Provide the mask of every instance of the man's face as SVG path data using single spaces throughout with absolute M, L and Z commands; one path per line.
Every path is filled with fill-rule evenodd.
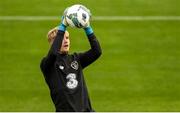
M 69 51 L 70 46 L 69 33 L 66 31 L 64 35 L 64 36 L 60 50 L 61 53 L 68 53 Z

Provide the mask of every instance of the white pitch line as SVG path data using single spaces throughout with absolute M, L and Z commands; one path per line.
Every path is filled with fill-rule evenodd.
M 180 16 L 94 16 L 92 19 L 92 20 L 97 21 L 180 21 Z M 0 20 L 3 21 L 53 21 L 51 20 L 59 21 L 60 19 L 60 17 L 56 16 L 0 16 Z
M 180 21 L 180 16 L 98 16 L 93 18 L 95 19 L 93 20 L 100 20 L 109 21 L 107 20 L 112 21 L 158 21 L 156 20 L 161 21 L 163 20 L 168 21 L 176 21 L 176 20 Z
M 56 20 L 60 20 L 60 17 L 54 16 L 0 16 L 0 20 L 11 21 L 41 21 Z

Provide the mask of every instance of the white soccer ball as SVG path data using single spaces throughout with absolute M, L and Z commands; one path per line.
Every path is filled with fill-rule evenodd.
M 64 13 L 64 18 L 65 16 L 66 22 L 67 22 L 69 26 L 74 27 L 81 28 L 86 27 L 89 23 L 91 16 L 90 10 L 85 7 L 85 6 L 79 4 L 75 4 L 77 5 L 74 5 L 70 7 L 67 8 Z

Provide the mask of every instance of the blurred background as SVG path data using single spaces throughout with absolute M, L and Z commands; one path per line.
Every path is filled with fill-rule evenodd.
M 0 111 L 54 111 L 55 109 L 50 97 L 49 90 L 45 82 L 39 66 L 42 57 L 47 54 L 49 47 L 46 36 L 47 32 L 52 28 L 59 25 L 61 16 L 65 8 L 74 4 L 83 4 L 91 10 L 94 19 L 91 23 L 95 33 L 102 47 L 103 53 L 101 57 L 93 64 L 84 70 L 84 73 L 93 107 L 97 111 L 180 111 L 180 37 L 180 7 L 180 0 L 27 0 L 1 0 L 0 3 Z M 68 28 L 70 33 L 71 47 L 70 53 L 85 51 L 90 48 L 85 34 L 82 29 L 76 29 Z M 146 16 L 152 16 L 159 19 L 155 20 L 151 19 L 142 19 Z M 142 16 L 141 20 L 131 19 L 135 16 Z M 23 17 L 31 16 L 35 19 L 23 19 Z M 48 16 L 44 19 L 37 20 L 41 16 Z M 128 16 L 128 19 L 120 19 L 121 16 Z M 119 18 L 111 20 L 115 16 Z M 96 18 L 102 16 L 101 20 Z M 165 19 L 158 17 L 162 15 Z M 172 20 L 167 18 L 173 16 Z M 21 16 L 18 20 L 16 16 Z M 52 18 L 47 20 L 47 17 Z M 6 16 L 12 16 L 9 18 Z

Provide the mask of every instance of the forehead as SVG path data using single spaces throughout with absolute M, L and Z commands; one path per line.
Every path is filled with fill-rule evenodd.
M 67 31 L 66 30 L 64 35 L 67 37 L 69 37 L 69 32 Z

